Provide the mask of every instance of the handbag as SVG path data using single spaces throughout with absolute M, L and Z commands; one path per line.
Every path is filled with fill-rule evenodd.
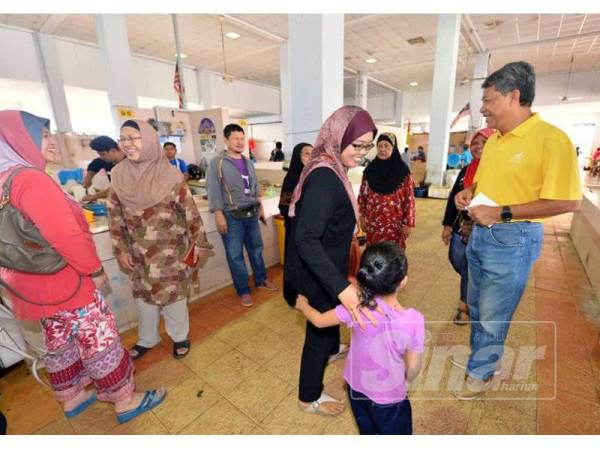
M 355 278 L 358 271 L 360 267 L 360 263 L 362 255 L 365 249 L 366 239 L 363 232 L 360 229 L 353 235 L 350 247 L 349 258 L 348 276 Z
M 227 195 L 230 203 L 234 208 L 228 211 L 235 219 L 239 220 L 252 218 L 258 215 L 260 210 L 260 204 L 253 204 L 246 206 L 240 207 L 235 204 L 233 197 L 224 179 L 223 172 L 223 157 L 220 157 L 217 167 L 217 174 L 224 191 Z
M 10 191 L 14 176 L 25 169 L 36 170 L 38 169 L 21 167 L 12 171 L 5 181 L 2 190 L 2 197 L 0 201 L 0 267 L 26 273 L 39 274 L 53 274 L 64 268 L 67 264 L 63 257 L 51 247 L 34 223 L 29 220 L 17 209 L 10 204 Z M 82 282 L 81 274 L 78 285 L 72 295 L 65 299 L 57 302 L 36 303 L 25 298 L 16 290 L 0 279 L 0 286 L 4 287 L 14 295 L 27 303 L 45 306 L 55 305 L 67 302 L 78 292 Z
M 456 219 L 458 222 L 459 228 L 459 232 L 461 239 L 464 244 L 467 244 L 469 237 L 472 232 L 473 226 L 473 222 L 466 212 L 460 211 Z
M 195 268 L 198 263 L 199 259 L 195 257 L 195 251 L 197 247 L 197 245 L 194 241 L 186 253 L 184 257 L 183 262 L 188 266 L 192 268 Z
M 67 263 L 61 255 L 53 249 L 41 234 L 38 228 L 19 211 L 10 204 L 10 191 L 14 176 L 26 168 L 18 168 L 9 175 L 3 186 L 0 204 L 0 266 L 22 272 L 40 274 L 50 274 L 55 273 L 65 267 Z

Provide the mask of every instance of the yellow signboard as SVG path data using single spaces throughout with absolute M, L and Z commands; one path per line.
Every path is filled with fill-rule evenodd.
M 119 117 L 123 119 L 129 119 L 134 118 L 134 115 L 132 109 L 124 107 L 118 107 L 117 110 Z

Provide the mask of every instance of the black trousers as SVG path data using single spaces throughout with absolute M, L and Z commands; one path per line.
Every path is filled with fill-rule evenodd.
M 296 298 L 298 294 L 297 290 L 287 278 L 284 270 L 283 285 L 283 297 L 290 307 L 295 307 Z M 288 248 L 292 226 L 291 219 L 286 215 L 284 219 L 285 229 L 284 257 L 285 261 L 287 259 Z
M 360 392 L 354 390 L 348 385 L 348 394 L 352 411 L 361 435 L 373 435 L 377 434 L 386 435 L 412 435 L 412 411 L 410 402 L 408 398 L 398 403 L 381 405 L 374 402 Z
M 339 351 L 340 339 L 340 330 L 339 326 L 324 328 L 318 328 L 307 321 L 305 340 L 301 362 L 299 388 L 299 400 L 303 402 L 311 402 L 315 401 L 320 397 L 323 390 L 323 378 L 325 370 L 329 357 L 335 354 Z
M 7 422 L 5 417 L 1 411 L 0 412 L 0 435 L 6 435 L 7 429 Z

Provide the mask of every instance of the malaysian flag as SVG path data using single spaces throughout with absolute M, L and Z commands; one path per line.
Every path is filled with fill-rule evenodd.
M 183 107 L 183 89 L 181 85 L 178 61 L 176 64 L 173 85 L 174 89 L 178 96 L 179 104 L 179 108 L 182 109 Z
M 450 130 L 451 129 L 457 124 L 460 119 L 469 115 L 470 115 L 470 103 L 467 103 L 458 113 L 457 115 L 452 122 L 450 126 Z

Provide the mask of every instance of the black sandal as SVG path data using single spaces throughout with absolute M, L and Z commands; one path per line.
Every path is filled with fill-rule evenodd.
M 457 312 L 453 319 L 453 323 L 456 325 L 461 326 L 466 325 L 471 322 L 470 321 L 470 315 L 468 310 L 464 310 L 459 307 L 458 309 L 457 307 Z M 462 320 L 461 318 L 461 314 L 465 314 L 467 316 L 467 320 Z
M 178 342 L 174 342 L 173 349 L 173 357 L 176 359 L 180 359 L 185 357 L 189 353 L 190 347 L 191 345 L 189 340 L 183 340 L 185 341 Z M 179 353 L 178 350 L 182 350 L 180 349 L 185 349 L 184 353 Z
M 134 347 L 129 350 L 129 353 L 132 360 L 136 360 L 140 358 L 150 350 L 152 349 L 150 348 L 141 346 L 136 344 Z M 135 354 L 131 353 L 135 351 Z

